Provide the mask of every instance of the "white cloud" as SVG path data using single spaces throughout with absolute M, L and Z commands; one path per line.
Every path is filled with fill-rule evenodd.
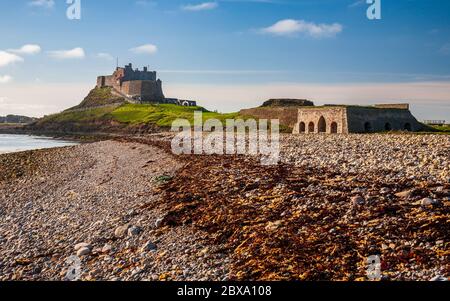
M 23 58 L 15 54 L 10 53 L 3 51 L 0 50 L 0 67 L 6 66 L 13 63 L 18 62 L 23 62 L 24 60 Z
M 280 36 L 294 36 L 298 34 L 304 34 L 315 38 L 328 37 L 332 37 L 343 31 L 343 27 L 340 23 L 326 24 L 317 24 L 312 22 L 308 22 L 301 20 L 286 19 L 277 22 L 271 26 L 262 29 L 261 32 Z
M 14 79 L 11 76 L 7 75 L 1 76 L 0 74 L 0 84 L 5 84 L 10 82 Z
M 50 57 L 58 59 L 81 59 L 85 58 L 85 53 L 83 48 L 78 48 L 80 47 L 69 50 L 65 50 L 49 51 L 48 54 Z
M 195 4 L 191 4 L 183 6 L 182 7 L 183 10 L 188 11 L 199 11 L 210 10 L 214 9 L 218 7 L 218 3 L 216 2 L 203 2 L 205 3 Z
M 18 49 L 10 49 L 7 51 L 19 54 L 27 55 L 31 55 L 36 54 L 41 52 L 41 48 L 39 45 L 31 44 L 27 44 Z
M 147 44 L 140 46 L 130 49 L 131 52 L 138 54 L 147 54 L 151 55 L 155 54 L 158 50 L 157 46 L 156 46 L 152 44 Z
M 37 7 L 49 8 L 53 8 L 55 4 L 54 0 L 35 0 L 28 2 L 29 7 L 30 6 Z
M 98 53 L 96 56 L 97 58 L 107 60 L 112 60 L 114 59 L 112 55 L 108 53 Z

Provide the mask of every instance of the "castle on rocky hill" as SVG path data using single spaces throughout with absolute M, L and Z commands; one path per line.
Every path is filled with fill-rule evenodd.
M 98 76 L 97 81 L 97 88 L 109 87 L 113 88 L 113 92 L 125 98 L 130 101 L 140 103 L 165 103 L 176 104 L 186 106 L 196 106 L 196 102 L 188 100 L 181 100 L 173 98 L 165 98 L 162 88 L 162 81 L 157 78 L 156 71 L 149 71 L 147 67 L 144 67 L 142 71 L 138 69 L 134 69 L 131 63 L 123 67 L 117 67 L 112 75 L 102 76 Z

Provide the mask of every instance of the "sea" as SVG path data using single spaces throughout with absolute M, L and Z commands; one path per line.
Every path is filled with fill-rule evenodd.
M 42 149 L 60 147 L 68 146 L 77 145 L 78 143 L 71 141 L 67 141 L 63 140 L 55 139 L 48 137 L 22 135 L 0 134 L 0 154 L 7 153 L 18 152 L 30 150 Z

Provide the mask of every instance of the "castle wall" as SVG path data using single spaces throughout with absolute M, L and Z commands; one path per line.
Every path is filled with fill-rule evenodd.
M 348 133 L 347 112 L 345 107 L 328 107 L 324 108 L 316 107 L 307 107 L 298 109 L 297 117 L 298 117 L 297 123 L 295 124 L 293 133 L 317 133 L 321 132 L 326 133 Z
M 114 76 L 110 75 L 112 76 L 99 76 L 97 79 L 97 88 L 108 87 L 112 87 L 117 86 L 116 80 L 115 80 Z
M 135 96 L 140 96 L 142 101 L 146 102 L 150 102 L 163 101 L 165 97 L 162 90 L 162 84 L 160 80 L 156 81 L 127 81 L 122 83 L 121 92 L 132 97 Z

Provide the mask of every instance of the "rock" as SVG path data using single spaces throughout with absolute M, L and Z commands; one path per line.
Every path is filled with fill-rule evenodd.
M 109 244 L 105 244 L 102 249 L 101 252 L 104 253 L 108 253 L 112 250 L 112 246 Z
M 74 250 L 77 251 L 83 248 L 86 248 L 90 250 L 92 249 L 92 245 L 88 243 L 86 243 L 82 242 L 84 243 L 79 243 L 75 245 Z
M 139 227 L 135 226 L 131 226 L 128 230 L 128 236 L 134 236 L 139 235 L 142 231 L 143 230 Z
M 364 198 L 360 196 L 355 196 L 351 198 L 352 205 L 355 206 L 363 205 L 365 202 Z
M 281 220 L 277 220 L 279 221 L 270 222 L 266 225 L 265 229 L 268 231 L 274 231 L 276 230 L 281 226 L 282 222 Z
M 392 191 L 391 190 L 391 189 L 387 187 L 383 187 L 380 191 L 381 194 L 387 194 Z
M 423 206 L 429 206 L 437 204 L 438 202 L 437 200 L 428 198 L 424 198 L 420 200 L 420 204 Z
M 129 224 L 117 227 L 114 233 L 115 237 L 120 238 L 124 237 L 126 234 L 129 228 Z
M 90 254 L 91 250 L 90 249 L 86 247 L 84 247 L 80 248 L 77 252 L 77 256 L 84 256 Z
M 448 278 L 445 277 L 441 275 L 438 275 L 434 277 L 429 281 L 448 281 Z
M 164 218 L 158 218 L 155 222 L 155 228 L 157 228 L 161 227 L 162 224 L 164 220 Z
M 153 243 L 149 241 L 145 243 L 141 248 L 142 251 L 144 252 L 153 251 L 157 249 L 157 248 L 156 244 Z
M 398 196 L 396 197 L 407 199 L 411 197 L 413 193 L 413 190 L 405 190 L 407 191 L 403 191 L 395 194 L 395 196 Z

